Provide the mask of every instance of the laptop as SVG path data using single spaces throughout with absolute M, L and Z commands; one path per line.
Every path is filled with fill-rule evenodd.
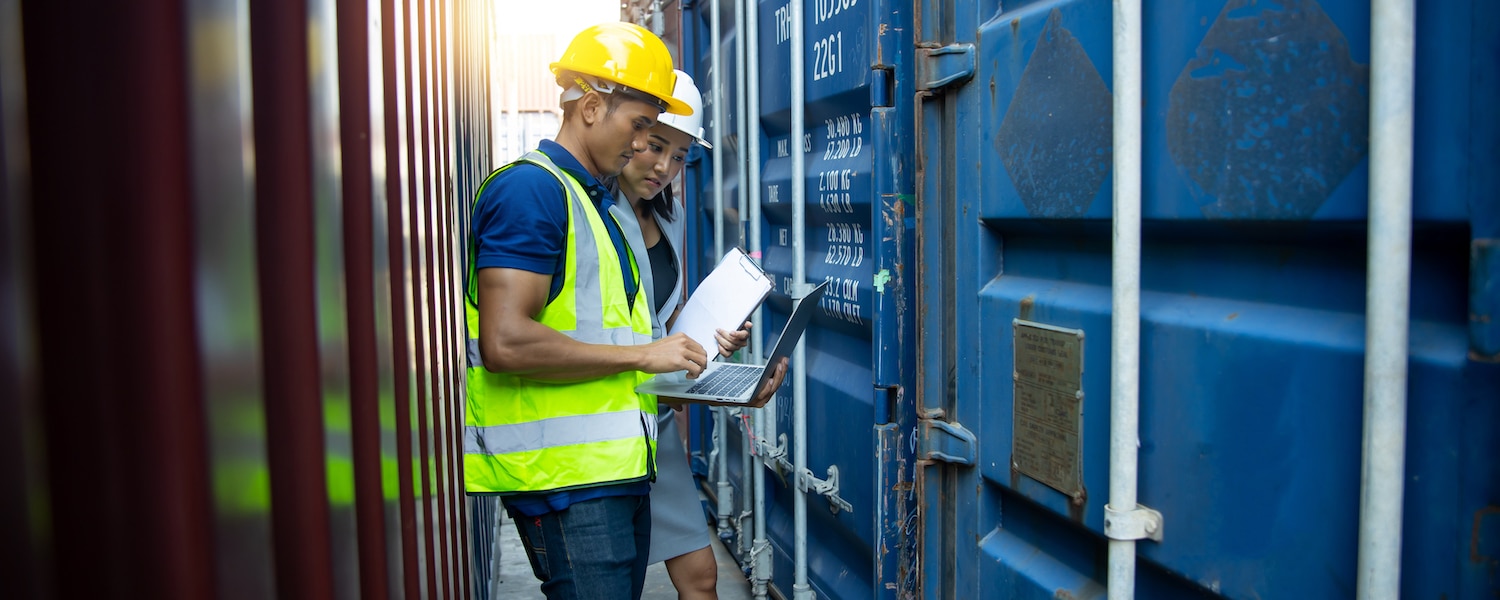
M 731 404 L 747 404 L 774 371 L 761 366 L 714 361 L 710 362 L 697 379 L 687 379 L 684 371 L 657 375 L 636 388 L 636 392 L 686 399 Z M 796 305 L 765 364 L 774 365 L 785 357 L 789 357 L 799 342 L 828 284 L 825 280 Z

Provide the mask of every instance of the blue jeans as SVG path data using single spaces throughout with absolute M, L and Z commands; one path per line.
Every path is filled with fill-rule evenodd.
M 549 600 L 604 600 L 623 599 L 638 600 L 642 594 L 647 564 L 651 528 L 649 496 L 634 495 L 597 498 L 573 504 L 564 510 L 551 512 L 536 518 L 510 511 L 536 577 L 542 582 L 541 590 Z

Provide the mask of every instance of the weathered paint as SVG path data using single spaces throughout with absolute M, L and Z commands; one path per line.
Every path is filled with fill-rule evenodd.
M 1164 513 L 1168 534 L 1162 542 L 1141 542 L 1136 596 L 1145 598 L 1344 597 L 1352 594 L 1358 504 L 1365 289 L 1366 119 L 1369 43 L 1367 2 L 1209 0 L 1145 7 L 1144 60 L 1140 502 Z M 923 595 L 934 597 L 1097 595 L 1104 578 L 1103 495 L 1074 499 L 1013 469 L 1013 318 L 1084 331 L 1081 426 L 1083 489 L 1107 490 L 1111 249 L 1108 160 L 1109 128 L 1086 107 L 1108 104 L 1097 81 L 1112 82 L 1110 4 L 1092 1 L 921 4 L 921 46 L 975 45 L 975 77 L 923 98 L 919 115 L 918 300 L 921 416 L 971 430 L 979 444 L 975 466 L 936 460 L 921 467 Z M 1495 419 L 1500 413 L 1500 367 L 1480 360 L 1493 276 L 1483 240 L 1495 237 L 1492 155 L 1500 134 L 1487 107 L 1497 97 L 1490 2 L 1419 6 L 1409 435 L 1402 595 L 1478 599 L 1496 591 L 1496 582 L 1467 556 L 1474 512 L 1500 498 Z
M 853 508 L 846 511 L 816 493 L 808 498 L 811 585 L 821 597 L 861 597 L 877 589 L 893 595 L 914 585 L 915 555 L 904 532 L 914 528 L 910 454 L 913 417 L 905 388 L 914 380 L 909 342 L 914 336 L 909 316 L 912 238 L 910 145 L 912 119 L 908 61 L 912 51 L 909 7 L 884 0 L 840 0 L 806 5 L 807 105 L 792 107 L 788 78 L 761 75 L 760 114 L 750 116 L 760 128 L 762 187 L 754 191 L 762 204 L 762 263 L 776 282 L 759 335 L 769 338 L 781 330 L 792 302 L 787 293 L 796 251 L 804 252 L 808 282 L 831 282 L 802 344 L 808 351 L 808 469 L 821 479 L 830 467 L 838 467 L 839 497 Z M 683 46 L 685 69 L 721 102 L 737 98 L 737 67 L 731 59 L 718 72 L 710 68 L 709 2 L 684 5 Z M 705 265 L 713 265 L 712 233 L 715 223 L 711 157 L 688 168 L 689 280 L 700 280 Z M 766 477 L 776 590 L 790 596 L 793 544 L 790 473 Z M 737 204 L 738 187 L 745 184 L 740 152 L 748 146 L 729 136 L 737 127 L 735 105 L 722 111 L 730 122 L 708 128 L 723 156 L 726 240 L 736 244 L 748 208 Z M 758 46 L 761 74 L 789 72 L 789 6 L 784 0 L 753 3 L 761 25 Z M 801 151 L 806 159 L 806 245 L 793 249 L 791 158 Z M 737 499 L 747 494 L 739 468 L 743 428 L 728 431 L 730 477 Z M 791 384 L 781 390 L 772 417 L 775 432 L 791 432 Z M 730 58 L 742 29 L 726 18 L 721 55 Z M 808 136 L 800 140 L 789 139 L 792 110 L 804 111 Z M 711 447 L 708 427 L 695 427 L 693 448 L 702 458 Z M 694 423 L 710 423 L 699 414 Z

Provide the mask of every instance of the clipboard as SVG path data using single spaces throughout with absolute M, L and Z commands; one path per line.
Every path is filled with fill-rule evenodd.
M 700 344 L 706 353 L 717 357 L 716 329 L 731 331 L 738 330 L 751 314 L 768 296 L 773 286 L 772 281 L 757 263 L 736 247 L 728 251 L 715 268 L 698 286 L 679 313 L 668 334 L 684 333 Z

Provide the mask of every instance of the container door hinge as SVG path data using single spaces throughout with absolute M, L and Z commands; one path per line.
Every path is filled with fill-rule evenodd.
M 920 459 L 933 460 L 962 465 L 974 465 L 976 457 L 976 438 L 974 434 L 958 424 L 944 421 L 923 419 L 921 423 L 922 430 Z
M 872 108 L 893 107 L 895 86 L 894 79 L 894 68 L 877 66 L 872 68 L 870 83 L 870 100 Z
M 974 46 L 970 44 L 953 44 L 939 47 L 919 48 L 917 66 L 919 89 L 923 91 L 935 92 L 954 85 L 962 83 L 973 77 L 976 67 Z
M 1161 513 L 1143 505 L 1137 504 L 1135 509 L 1130 511 L 1118 511 L 1106 503 L 1105 509 L 1104 533 L 1108 538 L 1125 541 L 1148 539 L 1158 542 L 1162 541 L 1163 518 Z

